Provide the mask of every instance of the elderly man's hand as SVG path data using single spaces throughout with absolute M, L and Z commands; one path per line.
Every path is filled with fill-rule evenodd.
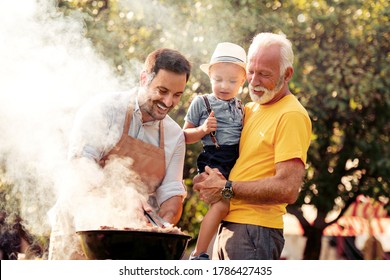
M 193 185 L 195 185 L 195 184 L 203 182 L 208 176 L 209 175 L 205 172 L 198 174 L 193 178 Z
M 207 203 L 212 204 L 218 202 L 222 198 L 221 191 L 224 187 L 226 183 L 226 179 L 224 177 L 217 168 L 212 169 L 206 165 L 204 172 L 195 176 L 193 180 L 193 187 L 195 191 L 199 191 L 201 199 Z

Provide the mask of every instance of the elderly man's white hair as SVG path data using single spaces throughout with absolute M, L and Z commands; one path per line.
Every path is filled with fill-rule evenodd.
M 293 67 L 294 53 L 293 55 L 292 45 L 290 41 L 285 37 L 287 36 L 283 34 L 279 34 L 264 32 L 265 33 L 260 33 L 256 35 L 253 39 L 252 43 L 249 48 L 248 53 L 248 61 L 253 55 L 257 50 L 258 48 L 262 46 L 279 45 L 281 53 L 280 70 L 281 75 L 289 67 Z

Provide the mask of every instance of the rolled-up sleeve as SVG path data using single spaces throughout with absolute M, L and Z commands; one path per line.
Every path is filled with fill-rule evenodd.
M 105 93 L 95 96 L 91 101 L 80 108 L 75 117 L 74 122 L 69 141 L 68 157 L 69 159 L 81 157 L 86 157 L 98 162 L 106 152 L 110 150 L 117 142 L 121 136 L 128 99 L 127 95 L 116 93 Z

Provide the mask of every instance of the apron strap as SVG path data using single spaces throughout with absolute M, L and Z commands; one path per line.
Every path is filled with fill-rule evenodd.
M 128 135 L 129 130 L 132 117 L 133 111 L 134 111 L 133 108 L 130 101 L 130 103 L 127 109 L 126 116 L 124 124 L 123 133 L 123 135 Z
M 163 120 L 160 120 L 159 130 L 160 138 L 160 148 L 163 149 L 164 149 L 164 133 Z

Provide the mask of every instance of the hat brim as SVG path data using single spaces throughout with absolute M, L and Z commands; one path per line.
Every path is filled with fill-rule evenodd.
M 217 64 L 218 63 L 232 63 L 241 66 L 246 72 L 246 64 L 242 62 L 223 61 L 217 61 L 217 62 L 206 64 L 204 64 L 200 65 L 200 69 L 205 73 L 208 75 L 209 75 L 209 68 L 213 65 Z

